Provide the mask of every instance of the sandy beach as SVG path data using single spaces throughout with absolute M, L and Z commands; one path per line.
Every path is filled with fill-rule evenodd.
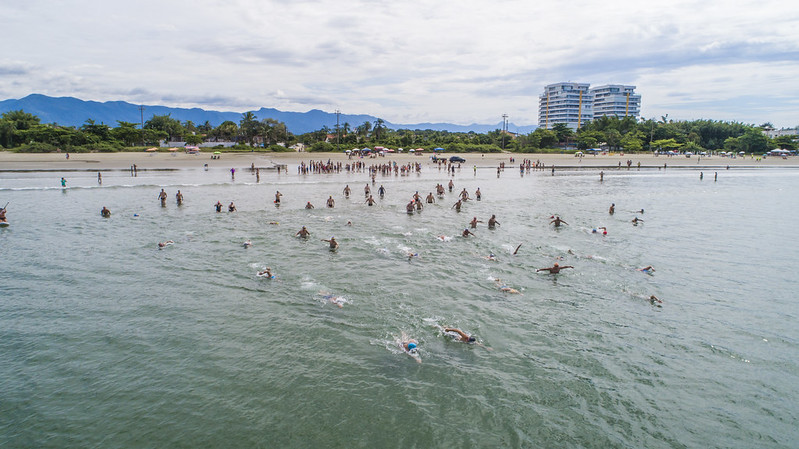
M 64 153 L 31 154 L 2 151 L 0 155 L 0 171 L 23 171 L 40 170 L 67 171 L 126 170 L 135 164 L 139 170 L 196 168 L 208 164 L 209 168 L 248 168 L 253 164 L 261 168 L 272 168 L 279 164 L 295 166 L 301 162 L 310 160 L 357 161 L 357 157 L 348 158 L 344 153 L 318 153 L 298 152 L 276 153 L 222 153 L 219 159 L 211 159 L 211 153 L 192 155 L 179 152 L 72 153 L 68 160 Z M 710 157 L 656 156 L 649 154 L 634 154 L 612 153 L 605 155 L 587 155 L 581 159 L 569 154 L 505 153 L 466 153 L 457 155 L 466 158 L 465 166 L 475 165 L 479 168 L 494 168 L 504 161 L 508 167 L 512 156 L 519 163 L 524 159 L 539 160 L 549 167 L 576 169 L 583 168 L 617 168 L 619 163 L 625 168 L 628 160 L 632 160 L 632 167 L 636 168 L 640 161 L 641 169 L 655 169 L 662 166 L 701 169 L 736 167 L 799 167 L 799 158 L 786 158 L 771 157 L 759 160 L 751 156 L 732 158 L 714 156 Z M 360 160 L 369 164 L 389 162 L 405 163 L 412 162 L 430 162 L 430 153 L 416 155 L 406 154 L 390 154 L 385 157 L 364 158 Z M 450 157 L 455 153 L 447 153 L 443 156 Z

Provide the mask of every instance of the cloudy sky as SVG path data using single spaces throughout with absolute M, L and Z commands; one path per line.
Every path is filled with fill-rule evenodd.
M 537 124 L 538 97 L 544 85 L 562 81 L 633 84 L 643 97 L 641 116 L 680 119 L 706 118 L 791 127 L 799 124 L 799 9 L 784 1 L 760 0 L 581 1 L 369 0 L 216 0 L 104 1 L 1 0 L 0 99 L 19 98 L 34 93 L 101 101 L 123 100 L 135 103 L 234 111 L 271 107 L 288 111 L 320 110 L 373 115 L 394 123 L 445 122 L 462 124 L 500 122 L 503 112 L 517 125 Z

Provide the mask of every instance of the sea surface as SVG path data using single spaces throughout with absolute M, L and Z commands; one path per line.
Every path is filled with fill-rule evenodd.
M 602 183 L 596 170 L 521 173 L 510 165 L 498 178 L 495 168 L 466 165 L 452 176 L 425 161 L 420 174 L 377 176 L 373 186 L 366 173 L 298 174 L 294 164 L 286 171 L 261 170 L 260 183 L 246 167 L 238 167 L 234 181 L 227 169 L 104 172 L 101 186 L 95 172 L 0 172 L 0 206 L 8 202 L 9 227 L 0 230 L 0 447 L 375 448 L 514 448 L 790 448 L 799 445 L 799 341 L 796 224 L 799 220 L 799 169 L 735 169 L 701 173 L 695 169 L 607 170 Z M 455 188 L 419 213 L 408 215 L 404 207 L 416 190 L 423 196 L 453 178 Z M 479 186 L 483 201 L 467 201 L 459 214 L 452 207 L 463 187 L 473 196 Z M 476 337 L 478 344 L 460 343 L 442 329 L 453 326 Z M 418 354 L 406 354 L 399 346 L 404 337 L 419 341 Z M 556 263 L 575 266 L 555 274 L 534 271 Z M 467 239 L 460 235 L 473 216 L 482 221 Z M 366 206 L 363 189 L 369 182 L 378 204 Z M 556 229 L 548 223 L 556 214 L 569 224 Z M 170 195 L 165 208 L 156 199 L 162 187 Z M 490 231 L 485 223 L 493 213 L 501 225 Z M 322 240 L 333 236 L 341 245 L 335 252 Z M 306 240 L 294 236 L 303 225 L 312 233 Z M 186 202 L 178 208 L 173 197 L 180 188 Z M 277 189 L 284 195 L 279 208 L 272 203 Z M 256 276 L 270 266 L 274 280 Z M 113 211 L 109 219 L 99 217 L 103 205 Z M 335 209 L 324 208 L 328 195 L 336 199 Z M 212 209 L 217 200 L 226 205 L 221 214 Z M 650 275 L 637 270 L 648 265 L 656 267 Z M 349 199 L 341 193 L 346 184 L 353 189 Z M 382 183 L 387 192 L 381 200 L 376 193 Z M 238 212 L 225 211 L 232 200 Z M 501 285 L 521 293 L 503 293 Z M 651 305 L 651 294 L 664 302 Z M 160 250 L 157 242 L 174 241 Z

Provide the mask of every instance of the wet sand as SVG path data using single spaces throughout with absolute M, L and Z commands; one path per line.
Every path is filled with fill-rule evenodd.
M 69 160 L 64 153 L 30 154 L 1 151 L 0 156 L 0 171 L 73 171 L 128 170 L 135 164 L 139 170 L 157 170 L 199 168 L 206 164 L 211 168 L 249 168 L 253 164 L 262 169 L 272 169 L 280 165 L 288 165 L 294 167 L 303 161 L 340 161 L 344 163 L 360 161 L 370 164 L 376 164 L 395 161 L 400 164 L 411 162 L 430 163 L 431 152 L 419 155 L 407 154 L 390 154 L 385 157 L 348 158 L 344 153 L 318 153 L 298 152 L 276 153 L 222 153 L 219 159 L 211 159 L 211 153 L 191 155 L 180 152 L 71 153 Z M 720 169 L 729 167 L 799 167 L 799 158 L 793 157 L 786 158 L 770 157 L 759 160 L 750 156 L 731 158 L 715 156 L 710 157 L 656 156 L 649 154 L 627 154 L 587 155 L 580 159 L 569 154 L 508 153 L 462 153 L 457 155 L 466 158 L 465 167 L 494 168 L 504 161 L 507 168 L 519 165 L 523 159 L 540 160 L 548 169 L 554 165 L 558 169 L 592 168 L 597 169 L 617 169 L 620 161 L 625 169 L 627 160 L 631 160 L 633 170 L 640 161 L 641 169 L 656 169 L 663 166 L 702 169 Z M 441 156 L 450 157 L 455 153 L 446 153 Z M 510 163 L 511 156 L 517 161 Z

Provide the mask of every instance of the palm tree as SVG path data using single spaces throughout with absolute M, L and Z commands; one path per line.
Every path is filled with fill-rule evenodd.
M 259 123 L 253 111 L 249 111 L 241 115 L 243 116 L 240 121 L 240 129 L 243 136 L 251 147 L 253 145 L 253 141 L 255 137 L 258 133 L 258 127 Z

